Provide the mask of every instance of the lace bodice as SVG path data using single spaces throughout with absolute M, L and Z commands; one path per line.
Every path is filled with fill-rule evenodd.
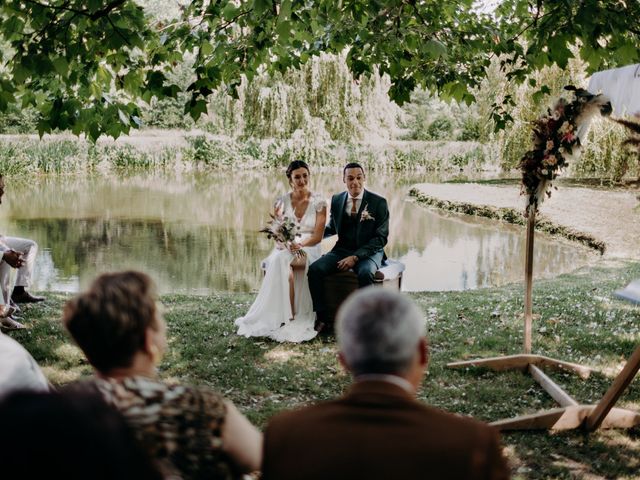
M 291 193 L 284 194 L 277 199 L 276 203 L 281 202 L 283 206 L 285 215 L 289 217 L 294 218 L 299 221 L 300 227 L 299 234 L 310 234 L 313 232 L 316 222 L 316 213 L 328 208 L 326 201 L 321 194 L 313 192 L 311 195 L 307 208 L 301 219 L 298 219 L 295 215 L 291 200 Z

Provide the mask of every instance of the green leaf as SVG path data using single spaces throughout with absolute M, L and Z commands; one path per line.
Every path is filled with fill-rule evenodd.
M 12 72 L 14 81 L 18 84 L 21 84 L 25 82 L 25 80 L 31 76 L 31 71 L 26 68 L 20 64 L 16 64 L 14 67 Z
M 432 38 L 431 40 L 427 41 L 423 46 L 423 50 L 427 53 L 433 58 L 447 57 L 447 49 L 445 45 L 441 42 Z
M 630 43 L 626 43 L 616 49 L 615 54 L 618 59 L 620 64 L 630 64 L 636 62 L 638 58 L 638 47 Z
M 57 57 L 52 60 L 52 62 L 57 73 L 62 76 L 66 76 L 67 75 L 69 66 L 67 60 L 63 57 Z
M 272 1 L 270 0 L 253 0 L 253 10 L 255 14 L 255 15 L 260 16 L 264 13 L 268 11 L 272 6 Z
M 111 72 L 110 72 L 105 68 L 101 66 L 97 68 L 96 73 L 96 78 L 99 83 L 105 86 L 109 86 L 112 79 L 112 77 Z
M 543 90 L 541 89 L 532 94 L 532 99 L 536 105 L 539 105 L 545 96 L 545 92 L 541 91 Z
M 222 17 L 226 20 L 230 20 L 234 18 L 238 13 L 240 9 L 239 9 L 233 1 L 229 1 L 222 11 Z
M 188 112 L 195 122 L 199 119 L 201 115 L 207 113 L 207 102 L 204 100 L 198 100 L 193 102 L 189 105 Z
M 280 19 L 289 19 L 291 15 L 291 10 L 292 4 L 291 0 L 283 0 L 280 6 L 280 8 L 279 15 Z
M 276 33 L 278 34 L 279 40 L 282 43 L 287 41 L 290 35 L 291 30 L 291 26 L 290 22 L 286 21 L 283 21 L 278 23 L 276 27 Z
M 568 63 L 568 59 L 572 57 L 572 53 L 567 46 L 567 38 L 563 35 L 557 35 L 550 38 L 548 42 L 549 47 L 548 50 L 549 54 L 549 58 L 554 62 L 561 68 L 566 68 Z
M 206 41 L 201 44 L 200 49 L 200 54 L 205 57 L 210 55 L 214 51 L 213 46 L 208 42 Z

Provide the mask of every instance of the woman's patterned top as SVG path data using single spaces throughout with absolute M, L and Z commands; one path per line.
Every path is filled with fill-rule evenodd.
M 95 378 L 91 382 L 108 402 L 123 414 L 136 435 L 151 456 L 156 459 L 166 478 L 199 479 L 230 479 L 241 477 L 234 470 L 233 464 L 222 450 L 222 430 L 226 414 L 226 406 L 222 396 L 208 389 L 177 385 L 166 384 L 158 380 L 139 376 L 120 380 Z

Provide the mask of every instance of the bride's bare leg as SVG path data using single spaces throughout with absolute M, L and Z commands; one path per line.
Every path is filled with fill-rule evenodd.
M 291 308 L 292 317 L 296 316 L 295 315 L 295 307 L 294 309 L 295 301 L 294 280 L 294 275 L 293 268 L 290 267 L 289 272 L 289 292 Z

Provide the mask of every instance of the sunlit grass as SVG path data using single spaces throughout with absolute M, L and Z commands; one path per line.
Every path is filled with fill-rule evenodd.
M 339 396 L 349 383 L 349 377 L 339 368 L 334 340 L 319 338 L 303 344 L 282 344 L 262 339 L 248 339 L 236 336 L 233 320 L 248 309 L 254 295 L 229 293 L 203 297 L 172 295 L 163 297 L 170 336 L 170 348 L 160 367 L 160 375 L 166 379 L 209 386 L 223 393 L 237 404 L 253 422 L 263 427 L 270 416 L 279 411 Z M 476 369 L 454 370 L 446 368 L 447 361 L 521 353 L 522 347 L 523 285 L 511 285 L 506 287 L 460 292 L 430 292 L 409 294 L 424 311 L 431 345 L 431 364 L 419 396 L 423 402 L 451 411 L 489 421 L 556 407 L 555 403 L 529 376 L 517 371 L 497 372 Z M 534 284 L 533 352 L 590 366 L 596 370 L 585 381 L 572 374 L 547 371 L 549 375 L 580 403 L 595 403 L 600 399 L 627 358 L 640 341 L 640 310 L 614 298 L 613 292 L 640 275 L 640 263 L 604 260 L 595 266 Z M 523 432 L 506 434 L 502 437 L 513 468 L 514 478 L 637 478 L 640 454 L 640 428 L 627 431 L 601 431 L 588 435 L 576 431 L 550 435 L 546 432 Z M 49 294 L 45 305 L 29 306 L 24 314 L 30 330 L 11 334 L 31 352 L 54 384 L 63 384 L 90 373 L 90 368 L 62 330 L 59 319 L 65 295 Z M 634 381 L 620 400 L 618 405 L 640 411 L 640 386 Z

